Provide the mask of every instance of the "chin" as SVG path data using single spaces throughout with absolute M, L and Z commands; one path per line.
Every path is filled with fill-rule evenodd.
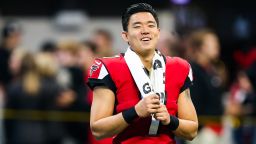
M 145 46 L 141 48 L 144 50 L 148 50 L 146 51 L 155 50 L 156 47 L 149 46 Z

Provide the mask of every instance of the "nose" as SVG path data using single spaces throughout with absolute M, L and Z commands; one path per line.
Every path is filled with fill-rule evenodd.
M 145 25 L 143 28 L 142 26 L 141 33 L 143 35 L 149 34 L 149 30 Z

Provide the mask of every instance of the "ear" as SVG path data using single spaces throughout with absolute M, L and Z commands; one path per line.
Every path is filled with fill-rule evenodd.
M 122 32 L 122 37 L 124 41 L 128 42 L 127 32 L 125 31 Z

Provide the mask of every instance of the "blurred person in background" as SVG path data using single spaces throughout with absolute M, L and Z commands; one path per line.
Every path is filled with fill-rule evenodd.
M 192 99 L 195 105 L 197 112 L 198 116 L 210 116 L 217 117 L 217 120 L 213 119 L 208 120 L 204 119 L 207 124 L 201 124 L 201 129 L 197 137 L 192 143 L 198 144 L 209 143 L 219 144 L 221 142 L 222 128 L 221 120 L 220 119 L 223 113 L 223 97 L 226 80 L 226 69 L 224 65 L 219 58 L 220 48 L 218 37 L 211 29 L 198 29 L 193 32 L 188 36 L 188 40 L 187 57 L 189 58 L 191 66 L 193 70 L 193 74 L 194 78 L 193 85 L 191 88 L 191 94 L 193 97 Z
M 197 132 L 198 124 L 196 112 L 190 97 L 189 87 L 192 82 L 192 72 L 188 63 L 180 58 L 168 57 L 163 56 L 156 48 L 160 33 L 158 17 L 154 9 L 149 4 L 143 3 L 139 3 L 129 6 L 122 16 L 122 21 L 123 29 L 122 36 L 123 40 L 129 44 L 127 52 L 118 56 L 109 58 L 96 59 L 94 63 L 91 67 L 88 84 L 93 90 L 93 101 L 91 109 L 91 117 L 90 124 L 93 135 L 98 139 L 109 138 L 113 137 L 113 143 L 125 143 L 129 144 L 138 143 L 145 143 L 149 144 L 162 143 L 168 143 L 172 144 L 176 143 L 174 137 L 179 136 L 185 139 L 191 140 L 196 136 Z
M 94 42 L 88 41 L 84 41 L 83 43 L 82 41 L 79 47 L 78 60 L 78 65 L 83 69 L 85 70 L 83 71 L 87 71 L 90 67 L 96 57 L 96 54 L 97 46 Z
M 256 74 L 255 76 L 256 72 L 256 61 L 254 61 L 254 63 L 246 70 L 246 74 L 247 74 L 250 81 L 252 85 L 254 93 L 253 111 L 253 115 L 252 115 L 255 119 L 256 115 Z M 256 144 L 256 129 L 255 120 L 252 121 L 253 125 L 253 130 L 252 143 L 255 144 Z
M 47 57 L 37 56 L 37 62 L 31 54 L 27 53 L 22 57 L 21 63 L 17 77 L 15 81 L 11 83 L 7 90 L 6 103 L 5 108 L 14 110 L 14 112 L 15 119 L 5 120 L 6 144 L 41 144 L 50 143 L 52 136 L 50 136 L 51 133 L 48 124 L 40 119 L 40 118 L 44 117 L 38 113 L 36 119 L 40 120 L 35 120 L 28 118 L 24 117 L 24 115 L 18 115 L 15 110 L 38 111 L 48 110 L 55 105 L 56 101 L 55 101 L 60 92 L 60 89 L 56 82 L 53 78 L 56 68 L 52 60 L 50 66 L 47 62 L 47 65 L 42 66 L 42 62 L 39 63 L 38 61 L 47 61 L 48 63 Z M 58 134 L 62 132 L 62 131 L 55 133 Z
M 177 49 L 179 41 L 178 42 L 178 37 L 173 33 L 165 31 L 161 31 L 160 34 L 160 38 L 158 42 L 157 48 L 163 55 L 170 56 L 178 56 L 178 52 Z
M 21 41 L 21 29 L 20 25 L 16 22 L 10 22 L 6 23 L 1 32 L 0 54 L 0 89 L 1 87 L 0 91 L 4 91 L 5 87 L 12 81 L 12 75 L 9 66 L 10 57 L 12 52 L 15 48 L 17 48 Z
M 81 46 L 79 48 L 78 64 L 84 71 L 84 80 L 86 83 L 89 74 L 88 73 L 89 70 L 91 65 L 92 65 L 97 55 L 96 51 L 97 47 L 97 46 L 94 42 L 90 41 L 83 41 L 85 42 L 81 42 Z M 87 94 L 86 99 L 88 104 L 91 105 L 92 101 L 92 91 L 87 87 L 86 86 L 87 90 Z
M 57 62 L 55 58 L 51 53 L 44 52 L 40 52 L 35 55 L 35 60 L 39 74 L 40 74 L 42 86 L 41 88 L 42 94 L 46 96 L 45 97 L 42 102 L 44 106 L 44 112 L 54 111 L 59 110 L 59 105 L 58 101 L 59 99 L 65 92 L 61 86 L 57 81 L 56 77 L 58 73 L 59 67 Z M 64 141 L 65 131 L 64 127 L 62 123 L 58 121 L 52 121 L 52 119 L 50 118 L 57 117 L 61 117 L 56 114 L 48 113 L 46 116 L 49 121 L 45 122 L 45 128 L 47 132 L 46 134 L 47 138 L 47 144 L 62 144 Z
M 256 63 L 254 64 L 253 64 L 246 70 L 238 72 L 236 80 L 231 86 L 230 90 L 230 94 L 226 102 L 225 108 L 226 112 L 227 115 L 231 117 L 230 121 L 232 124 L 232 137 L 235 144 L 241 144 L 245 143 L 248 144 L 252 144 L 256 143 L 256 133 L 255 124 L 253 119 L 256 115 L 256 95 L 255 90 L 256 86 L 255 83 Z
M 11 54 L 10 58 L 9 63 L 10 72 L 12 76 L 12 82 L 10 82 L 10 84 L 14 83 L 20 80 L 21 74 L 21 67 L 23 67 L 22 64 L 22 62 L 24 58 L 24 56 L 28 56 L 28 52 L 23 49 L 19 48 L 18 49 L 14 49 Z M 6 105 L 10 105 L 9 104 L 8 100 L 9 101 L 13 99 L 12 98 L 8 98 L 8 94 L 6 98 L 7 104 L 5 104 L 7 107 L 4 108 L 9 108 L 9 106 Z M 8 127 L 7 125 L 10 123 L 6 121 L 8 121 L 9 120 L 5 120 L 5 123 L 7 129 Z M 8 132 L 6 135 L 8 139 L 6 140 L 10 139 L 8 135 L 9 135 Z M 8 131 L 6 128 L 7 133 Z M 9 87 L 8 85 L 7 88 Z
M 24 54 L 25 56 L 28 52 L 25 50 L 21 48 L 17 48 L 19 49 L 14 49 L 12 52 L 11 57 L 10 55 L 9 65 L 10 71 L 12 75 L 13 79 L 13 81 L 14 81 L 19 78 L 20 71 L 22 62 L 23 57 L 24 59 Z
M 110 57 L 114 55 L 113 48 L 113 38 L 111 34 L 108 30 L 104 29 L 99 29 L 95 30 L 92 36 L 92 42 L 93 42 L 97 45 L 96 54 L 97 52 L 97 57 Z
M 6 89 L 12 80 L 13 78 L 9 65 L 10 58 L 12 53 L 13 49 L 17 48 L 20 43 L 21 39 L 21 29 L 20 25 L 16 22 L 12 21 L 13 22 L 7 22 L 1 30 L 0 47 L 0 109 L 1 109 L 4 104 L 5 100 L 4 99 L 6 94 Z M 3 137 L 2 130 L 2 122 L 0 119 L 0 137 Z M 0 116 L 1 118 L 2 116 L 2 110 L 0 110 Z M 2 138 L 1 138 L 0 143 L 5 140 Z
M 69 40 L 65 40 L 67 41 L 62 41 L 57 44 L 57 58 L 59 62 L 60 66 L 60 71 L 58 77 L 59 82 L 65 90 L 65 91 L 57 100 L 60 108 L 64 111 L 69 111 L 84 112 L 88 111 L 88 106 L 86 102 L 86 97 L 87 93 L 85 84 L 84 83 L 84 72 L 85 74 L 84 67 L 83 69 L 79 63 L 79 59 L 80 59 L 79 55 L 80 51 L 79 47 L 81 46 L 77 41 Z M 67 139 L 77 144 L 84 144 L 87 140 L 87 131 L 88 127 L 85 122 L 64 122 L 65 127 L 66 129 Z

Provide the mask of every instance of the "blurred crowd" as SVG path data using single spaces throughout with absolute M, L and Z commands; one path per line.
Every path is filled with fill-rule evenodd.
M 61 120 L 53 121 L 50 117 L 58 117 L 58 113 L 51 113 L 51 111 L 66 112 L 78 112 L 89 113 L 92 100 L 92 93 L 86 85 L 88 70 L 95 58 L 114 56 L 116 53 L 113 48 L 113 42 L 114 38 L 109 30 L 105 29 L 96 29 L 90 38 L 83 41 L 78 41 L 69 39 L 60 41 L 49 40 L 42 43 L 39 51 L 33 53 L 19 47 L 21 40 L 21 26 L 14 22 L 6 23 L 1 30 L 0 53 L 0 99 L 1 113 L 2 117 L 0 127 L 0 143 L 7 144 L 86 144 L 109 143 L 109 140 L 96 141 L 92 136 L 90 132 L 89 121 L 69 121 Z M 196 108 L 200 124 L 199 133 L 196 139 L 191 142 L 187 142 L 177 139 L 178 143 L 213 144 L 256 144 L 256 128 L 255 124 L 256 106 L 256 58 L 254 54 L 249 61 L 247 57 L 241 58 L 241 52 L 237 51 L 234 55 L 234 62 L 236 69 L 231 77 L 226 62 L 221 59 L 221 49 L 219 37 L 214 30 L 207 28 L 197 28 L 186 33 L 181 36 L 167 31 L 161 31 L 161 36 L 159 41 L 158 48 L 163 54 L 170 56 L 179 56 L 189 61 L 193 71 L 193 85 L 191 89 L 192 100 Z M 27 117 L 18 111 L 27 110 L 36 112 L 36 119 Z M 11 109 L 15 116 L 9 118 Z
M 83 144 L 89 142 L 90 133 L 88 121 L 81 122 L 50 121 L 46 118 L 54 115 L 46 111 L 77 112 L 89 112 L 92 99 L 92 93 L 87 87 L 85 83 L 87 78 L 87 71 L 90 66 L 96 57 L 112 56 L 112 35 L 106 30 L 102 29 L 98 29 L 94 34 L 90 40 L 81 41 L 69 40 L 65 40 L 57 42 L 51 41 L 44 42 L 38 52 L 32 53 L 23 49 L 19 48 L 21 37 L 21 27 L 15 23 L 8 23 L 2 30 L 2 38 L 0 52 L 0 88 L 2 104 L 5 110 L 14 110 L 15 117 L 11 119 L 7 119 L 9 111 L 4 112 L 3 117 L 2 131 L 4 140 L 6 144 L 59 144 L 66 142 L 77 144 Z M 30 110 L 38 112 L 39 120 L 34 120 L 25 116 L 19 116 L 18 110 Z M 41 110 L 47 114 L 43 117 L 40 115 Z M 54 117 L 58 117 L 55 112 Z

